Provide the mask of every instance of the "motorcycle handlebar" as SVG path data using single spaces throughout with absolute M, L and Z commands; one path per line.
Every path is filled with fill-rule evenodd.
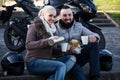
M 2 5 L 2 7 L 9 11 L 10 10 L 17 10 L 13 8 L 18 6 L 16 5 L 18 4 L 15 4 L 10 6 Z

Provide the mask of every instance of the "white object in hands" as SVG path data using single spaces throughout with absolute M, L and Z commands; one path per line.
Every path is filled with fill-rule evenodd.
M 62 52 L 67 52 L 68 43 L 61 43 L 61 48 Z
M 57 43 L 64 41 L 66 39 L 63 37 L 59 37 L 57 36 L 53 37 L 55 36 L 51 37 L 50 37 L 48 41 L 48 43 L 51 47 L 52 46 Z
M 82 43 L 83 45 L 87 45 L 88 43 L 88 36 L 81 36 Z

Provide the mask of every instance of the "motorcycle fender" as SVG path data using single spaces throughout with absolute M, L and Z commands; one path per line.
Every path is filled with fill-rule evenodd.
M 96 29 L 101 31 L 102 29 L 98 26 L 94 24 L 90 23 L 87 23 L 88 27 L 88 29 L 92 30 L 90 29 Z

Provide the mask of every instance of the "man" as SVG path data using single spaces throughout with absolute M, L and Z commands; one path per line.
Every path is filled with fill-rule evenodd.
M 77 63 L 81 66 L 83 66 L 88 62 L 89 62 L 90 68 L 89 74 L 90 78 L 88 79 L 93 80 L 98 80 L 98 79 L 100 75 L 100 70 L 99 57 L 99 53 L 98 42 L 100 38 L 98 34 L 92 32 L 83 26 L 82 25 L 81 23 L 77 22 L 73 19 L 73 14 L 71 9 L 67 6 L 63 6 L 63 7 L 60 12 L 59 17 L 60 18 L 58 22 L 56 23 L 57 29 L 57 35 L 62 36 L 66 37 L 65 38 L 65 41 L 69 43 L 72 39 L 77 39 L 79 41 L 81 40 L 81 36 L 87 35 L 88 37 L 89 42 L 88 43 L 87 45 L 83 46 L 83 49 L 81 50 L 81 54 L 73 54 L 75 55 L 77 59 Z M 72 71 L 74 75 L 76 75 L 77 78 L 77 72 L 78 72 L 76 68 L 73 67 Z M 68 48 L 71 49 L 67 51 L 74 51 L 74 49 L 72 48 Z M 70 47 L 72 47 L 71 45 Z

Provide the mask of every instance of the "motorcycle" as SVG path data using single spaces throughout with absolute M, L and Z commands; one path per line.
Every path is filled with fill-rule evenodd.
M 65 0 L 46 0 L 48 1 L 44 2 L 44 6 L 43 6 L 40 8 L 38 8 L 34 5 L 32 4 L 34 3 L 29 0 L 15 0 L 17 4 L 14 4 L 18 6 L 16 7 L 20 7 L 27 13 L 28 17 L 20 18 L 15 17 L 14 19 L 9 19 L 8 24 L 7 22 L 7 27 L 5 29 L 4 36 L 4 40 L 7 47 L 9 49 L 13 51 L 17 51 L 20 52 L 24 50 L 25 50 L 25 44 L 26 36 L 29 23 L 30 24 L 31 24 L 35 16 L 36 18 L 37 14 L 41 8 L 45 6 L 46 5 L 51 5 L 55 7 L 58 13 L 59 13 L 60 10 L 63 5 L 67 5 L 72 9 L 75 19 L 75 20 L 80 22 L 86 27 L 90 30 L 94 32 L 99 34 L 100 38 L 101 38 L 99 42 L 99 46 L 101 50 L 105 48 L 105 39 L 103 34 L 100 28 L 96 25 L 90 23 L 89 20 L 93 18 L 94 16 L 95 18 L 96 11 L 96 7 L 92 1 L 90 0 L 80 0 L 82 1 L 76 0 L 69 0 L 71 1 Z M 14 6 L 8 6 L 14 8 L 10 11 L 13 12 L 13 11 L 16 6 L 12 5 Z M 6 6 L 6 11 L 8 12 L 7 14 L 11 13 L 10 12 L 9 13 Z

